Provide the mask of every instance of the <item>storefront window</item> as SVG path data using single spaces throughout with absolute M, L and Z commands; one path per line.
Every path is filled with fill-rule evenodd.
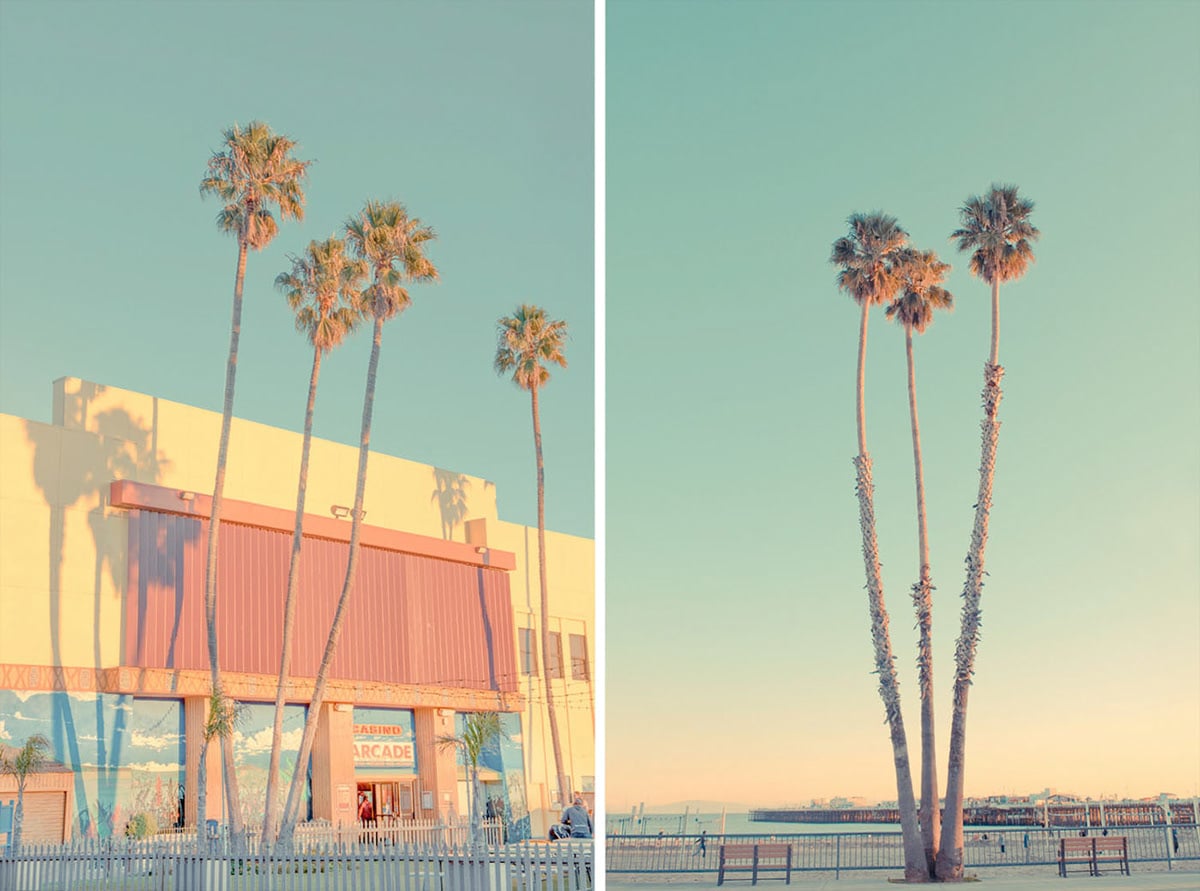
M 238 778 L 240 811 L 246 825 L 261 825 L 265 812 L 267 779 L 273 732 L 275 704 L 240 702 L 238 706 L 238 723 L 233 735 L 235 764 Z M 294 772 L 307 712 L 306 705 L 285 705 L 281 739 L 281 751 L 276 796 L 282 811 Z M 311 787 L 306 781 L 301 806 L 301 819 L 306 819 L 310 813 Z
M 139 698 L 127 695 L 80 692 L 27 692 L 0 690 L 0 728 L 5 731 L 4 745 L 19 746 L 32 735 L 41 734 L 51 741 L 51 758 L 74 774 L 74 812 L 69 818 L 72 837 L 107 837 L 123 833 L 127 822 L 140 812 L 150 815 L 160 830 L 180 825 L 183 805 L 184 773 L 183 707 L 179 700 Z

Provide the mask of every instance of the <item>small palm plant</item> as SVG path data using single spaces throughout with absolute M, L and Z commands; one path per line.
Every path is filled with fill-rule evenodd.
M 212 689 L 218 694 L 222 689 L 216 625 L 216 566 L 240 335 L 246 261 L 249 249 L 262 250 L 274 237 L 278 228 L 271 206 L 278 208 L 281 218 L 303 219 L 304 194 L 301 186 L 311 162 L 299 161 L 291 155 L 297 143 L 273 132 L 267 124 L 255 121 L 243 128 L 235 124 L 224 132 L 221 150 L 213 153 L 199 188 L 202 196 L 215 195 L 225 204 L 217 216 L 217 229 L 236 238 L 238 247 L 230 344 L 227 362 L 222 421 L 210 517 L 205 576 L 205 610 Z M 222 743 L 224 773 L 231 800 L 231 827 L 236 839 L 242 835 L 232 748 Z
M 981 614 L 979 604 L 981 594 L 999 428 L 998 415 L 1004 369 L 999 363 L 999 285 L 1020 278 L 1034 259 L 1031 243 L 1041 235 L 1030 221 L 1034 202 L 1019 197 L 1016 185 L 993 185 L 986 196 L 971 196 L 961 208 L 961 226 L 950 235 L 960 251 L 971 251 L 970 272 L 991 286 L 992 312 L 990 353 L 985 369 L 980 478 L 962 598 L 961 625 L 956 650 L 953 708 L 943 822 L 937 876 L 944 880 L 958 880 L 963 876 L 963 808 L 965 757 L 965 726 L 968 696 L 978 643 Z
M 469 771 L 469 798 L 471 845 L 476 850 L 481 848 L 481 827 L 482 813 L 480 808 L 479 767 L 484 751 L 502 736 L 499 713 L 492 711 L 466 714 L 463 729 L 460 736 L 442 735 L 435 740 L 439 750 L 456 749 L 461 755 Z
M 905 878 L 909 881 L 926 881 L 928 876 L 920 834 L 907 745 L 879 563 L 870 458 L 866 446 L 864 394 L 865 390 L 865 359 L 870 308 L 890 302 L 900 287 L 897 264 L 899 253 L 907 244 L 908 237 L 895 218 L 879 213 L 865 214 L 857 213 L 848 218 L 849 234 L 834 241 L 830 261 L 840 267 L 837 283 L 861 308 L 857 374 L 857 415 L 858 455 L 854 458 L 863 552 L 880 697 L 883 701 L 892 744 L 905 858 Z
M 512 316 L 498 320 L 498 344 L 494 364 L 495 371 L 501 375 L 511 373 L 513 382 L 530 393 L 535 450 L 537 481 L 537 509 L 541 631 L 543 676 L 560 801 L 567 802 L 571 791 L 565 773 L 550 673 L 551 659 L 547 573 L 545 546 L 545 518 L 544 503 L 545 481 L 539 406 L 539 391 L 550 379 L 549 364 L 567 367 L 564 345 L 567 334 L 567 322 L 548 319 L 544 309 L 531 305 L 520 305 Z
M 203 730 L 198 770 L 197 811 L 197 838 L 200 849 L 205 850 L 208 844 L 207 833 L 207 755 L 210 744 L 215 740 L 232 748 L 233 734 L 242 718 L 242 709 L 239 704 L 219 691 L 212 691 L 209 697 L 207 714 Z M 234 802 L 230 801 L 231 809 Z
M 14 852 L 20 849 L 24 810 L 24 794 L 29 777 L 42 771 L 50 761 L 51 744 L 47 738 L 39 733 L 29 737 L 21 747 L 10 751 L 0 752 L 0 775 L 12 776 L 16 780 L 17 790 L 17 797 L 12 830 L 11 847 Z
M 271 750 L 268 768 L 265 811 L 262 829 L 262 842 L 273 842 L 277 829 L 280 804 L 278 797 L 279 769 L 286 684 L 289 676 L 305 508 L 315 400 L 323 356 L 342 343 L 354 329 L 361 317 L 360 290 L 367 271 L 365 263 L 349 256 L 343 240 L 333 237 L 323 241 L 312 241 L 303 255 L 291 257 L 292 269 L 277 276 L 276 285 L 285 295 L 289 306 L 295 314 L 296 329 L 305 335 L 314 349 L 306 407 L 291 555 L 285 596 L 280 667 L 277 686 Z
M 917 503 L 919 560 L 918 582 L 911 588 L 919 630 L 918 658 L 917 662 L 921 704 L 921 786 L 919 818 L 927 865 L 931 875 L 935 869 L 940 822 L 936 759 L 933 695 L 934 690 L 932 650 L 932 585 L 923 468 L 916 392 L 913 344 L 913 333 L 923 333 L 932 322 L 935 309 L 951 309 L 954 297 L 942 285 L 951 267 L 940 261 L 934 252 L 907 249 L 898 254 L 897 267 L 900 284 L 899 294 L 886 310 L 886 316 L 904 327 Z

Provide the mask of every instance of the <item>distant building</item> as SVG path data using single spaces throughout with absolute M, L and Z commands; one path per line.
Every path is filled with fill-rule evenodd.
M 120 833 L 133 813 L 152 812 L 160 826 L 195 825 L 200 746 L 209 686 L 203 591 L 208 521 L 221 415 L 150 396 L 65 377 L 54 384 L 53 424 L 0 414 L 0 741 L 11 746 L 42 732 L 72 779 L 65 789 L 31 785 L 26 810 L 46 816 L 26 823 L 25 839 Z M 376 814 L 433 820 L 466 812 L 466 771 L 435 740 L 460 728 L 465 714 L 486 709 L 502 712 L 503 741 L 484 758 L 484 796 L 503 801 L 502 812 L 516 833 L 540 836 L 560 812 L 541 671 L 551 676 L 566 771 L 575 790 L 590 801 L 594 792 L 594 542 L 547 531 L 552 660 L 541 664 L 536 530 L 499 519 L 494 486 L 478 478 L 373 452 L 370 465 L 357 579 L 308 770 L 308 815 L 336 823 L 353 822 L 359 794 L 372 797 Z M 235 748 L 243 818 L 255 823 L 262 815 L 301 443 L 299 434 L 234 418 L 217 564 L 220 661 L 227 691 L 244 705 Z M 313 440 L 298 610 L 281 767 L 287 790 L 316 671 L 345 571 L 358 448 Z M 207 816 L 226 821 L 218 746 L 212 746 L 207 767 Z M 0 802 L 13 797 L 0 784 Z

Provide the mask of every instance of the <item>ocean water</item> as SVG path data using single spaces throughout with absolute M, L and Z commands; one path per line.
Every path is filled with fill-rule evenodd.
M 711 835 L 720 833 L 722 814 L 718 813 L 662 814 L 645 814 L 640 823 L 634 821 L 630 814 L 607 814 L 606 819 L 607 834 L 657 835 L 661 830 L 665 835 L 696 835 L 705 830 Z M 728 835 L 746 834 L 763 835 L 842 833 L 887 833 L 900 831 L 899 823 L 803 823 L 781 822 L 751 822 L 749 813 L 726 813 L 724 833 Z

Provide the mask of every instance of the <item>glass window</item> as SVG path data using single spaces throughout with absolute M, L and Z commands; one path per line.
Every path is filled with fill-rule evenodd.
M 569 639 L 571 658 L 571 675 L 573 679 L 582 680 L 588 680 L 589 676 L 588 669 L 586 638 L 582 635 L 570 634 Z
M 529 628 L 519 628 L 520 670 L 522 675 L 537 675 L 537 658 L 533 630 Z
M 549 649 L 547 671 L 548 678 L 563 678 L 561 634 L 557 632 L 549 632 Z

